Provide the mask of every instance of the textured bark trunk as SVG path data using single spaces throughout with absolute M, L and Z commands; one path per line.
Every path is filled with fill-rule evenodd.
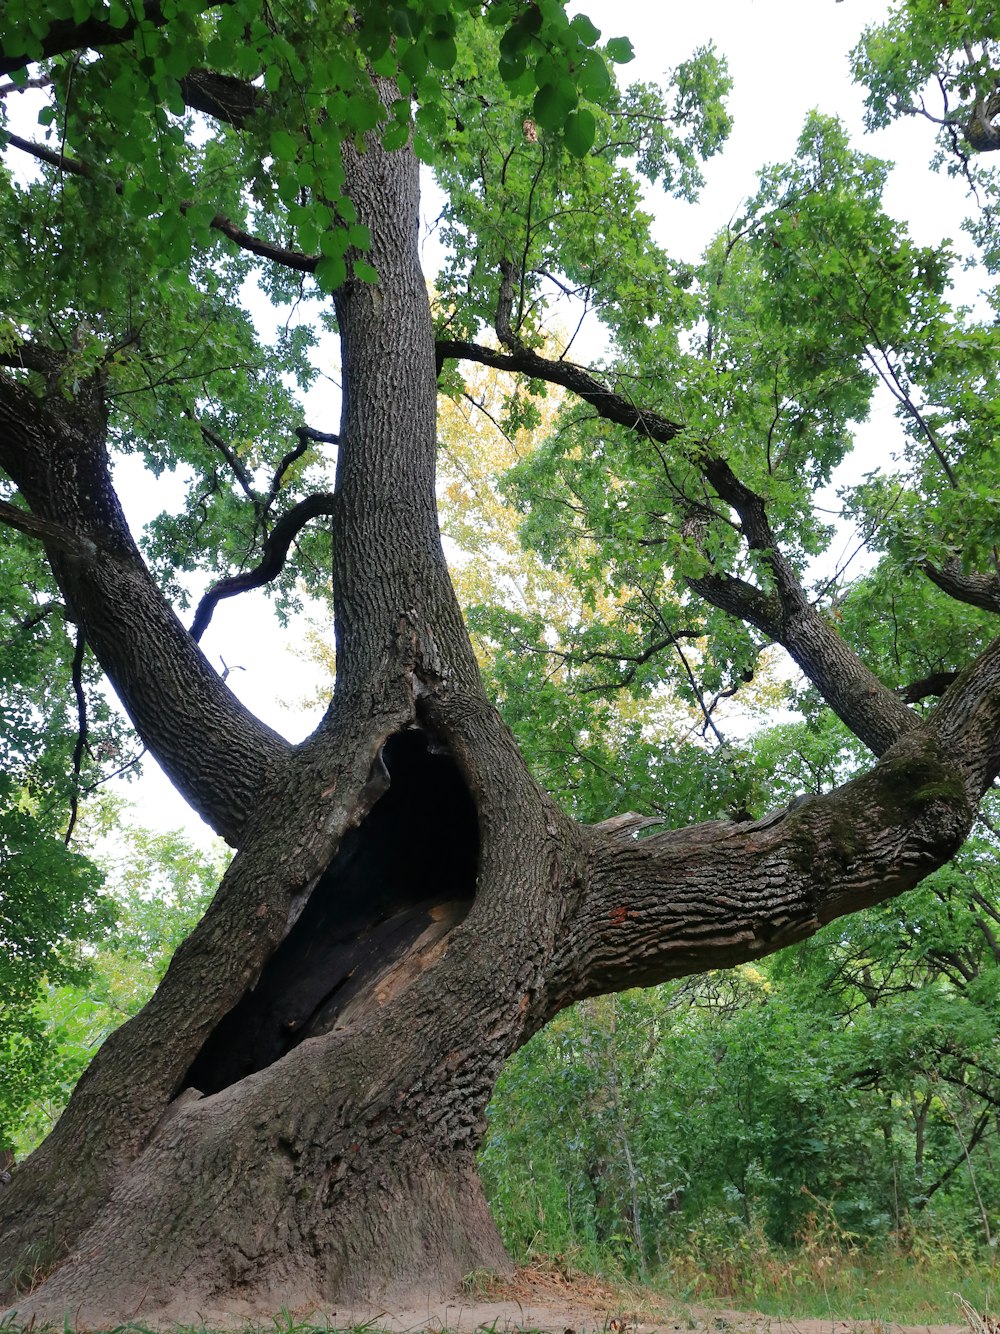
M 402 1288 L 436 1294 L 452 1289 L 474 1268 L 503 1269 L 507 1261 L 476 1180 L 475 1160 L 487 1100 L 505 1059 L 542 1020 L 538 997 L 554 939 L 552 883 L 558 879 L 556 827 L 520 770 L 512 783 L 506 771 L 515 759 L 505 735 L 487 714 L 456 738 L 488 757 L 470 773 L 472 792 L 503 813 L 500 831 L 461 808 L 439 832 L 478 851 L 472 884 L 441 884 L 442 903 L 433 901 L 434 882 L 408 890 L 426 894 L 408 915 L 397 899 L 392 949 L 377 947 L 359 962 L 356 952 L 333 968 L 326 953 L 321 997 L 310 996 L 288 1017 L 305 1019 L 283 1053 L 255 1048 L 261 1059 L 250 1073 L 224 1068 L 208 1043 L 175 1082 L 171 1112 L 149 1134 L 93 1224 L 76 1239 L 72 1256 L 20 1310 L 21 1314 L 70 1311 L 82 1325 L 117 1323 L 130 1314 L 191 1320 L 195 1311 L 262 1310 L 390 1298 Z M 376 869 L 366 857 L 365 832 L 392 798 L 392 784 L 348 850 L 348 868 Z M 394 852 L 419 875 L 425 868 L 405 815 L 389 812 L 405 845 Z M 402 736 L 426 788 L 440 759 L 424 751 L 412 732 Z M 392 919 L 379 912 L 364 930 L 352 932 L 352 947 Z M 230 1025 L 227 1048 L 256 1030 L 249 1015 L 243 1027 Z M 391 745 L 387 764 L 392 781 L 407 781 Z M 373 853 L 398 831 L 374 826 Z M 293 1008 L 300 1000 L 286 986 L 276 997 Z M 256 990 L 267 996 L 272 975 L 267 965 Z M 195 1079 L 210 1089 L 203 1098 L 189 1086 Z M 522 856 L 510 855 L 513 836 Z
M 19 1310 L 71 1311 L 83 1323 L 117 1322 L 127 1311 L 192 1310 L 243 1300 L 258 1309 L 383 1294 L 403 1284 L 443 1291 L 472 1268 L 507 1264 L 478 1184 L 474 1159 L 492 1086 L 505 1059 L 544 1019 L 537 998 L 565 902 L 553 893 L 574 840 L 569 825 L 539 792 L 483 691 L 441 550 L 435 503 L 436 381 L 430 312 L 417 258 L 417 163 L 409 151 L 387 155 L 375 144 L 348 159 L 353 197 L 372 232 L 379 286 L 349 282 L 338 296 L 345 389 L 336 497 L 334 575 L 339 667 L 335 699 L 315 737 L 294 751 L 244 716 L 158 595 L 131 541 L 107 475 L 99 389 L 63 410 L 56 395 L 40 408 L 14 383 L 2 399 L 6 465 L 36 514 L 52 525 L 50 555 L 61 584 L 153 752 L 174 755 L 173 777 L 240 849 L 207 916 L 179 952 L 150 1005 L 104 1045 L 51 1138 L 21 1169 L 4 1197 L 0 1245 L 8 1285 L 56 1266 L 53 1275 Z M 146 622 L 123 627 L 117 608 L 131 605 L 136 589 Z M 145 669 L 150 639 L 166 663 Z M 231 786 L 222 774 L 229 756 L 237 771 Z

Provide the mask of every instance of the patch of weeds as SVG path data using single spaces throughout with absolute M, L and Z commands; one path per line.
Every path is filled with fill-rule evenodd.
M 464 1276 L 461 1283 L 461 1292 L 465 1297 L 475 1300 L 490 1300 L 498 1297 L 504 1289 L 507 1280 L 495 1271 L 487 1268 L 477 1268 Z

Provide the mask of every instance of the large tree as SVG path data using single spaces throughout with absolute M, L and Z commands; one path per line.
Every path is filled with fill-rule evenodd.
M 51 1136 L 17 1171 L 0 1199 L 2 1280 L 21 1313 L 94 1323 L 386 1297 L 402 1287 L 446 1290 L 472 1269 L 508 1265 L 475 1172 L 486 1104 L 504 1061 L 557 1012 L 578 999 L 760 957 L 840 916 L 907 890 L 959 849 L 1000 766 L 1000 642 L 990 638 L 1000 599 L 993 531 L 995 336 L 948 311 L 946 254 L 917 247 L 880 206 L 884 165 L 852 151 L 837 123 L 812 117 L 793 162 L 764 173 L 758 194 L 695 268 L 671 261 L 651 240 L 638 176 L 685 195 L 726 132 L 724 68 L 709 50 L 678 66 L 671 89 L 617 88 L 608 69 L 629 47 L 547 3 L 162 3 L 9 2 L 4 9 L 3 105 L 40 90 L 45 137 L 11 131 L 4 177 L 0 437 L 9 551 L 44 550 L 53 583 L 31 595 L 76 626 L 72 678 L 83 702 L 88 653 L 106 673 L 142 741 L 196 810 L 238 851 L 214 899 L 145 1008 L 104 1043 Z M 581 618 L 558 635 L 528 616 L 479 614 L 478 631 L 512 726 L 556 733 L 551 681 L 581 688 L 577 754 L 609 697 L 671 685 L 700 709 L 752 677 L 769 645 L 781 645 L 816 689 L 806 708 L 828 707 L 875 758 L 847 784 L 787 805 L 687 825 L 681 772 L 715 771 L 708 747 L 637 734 L 660 820 L 546 795 L 485 686 L 441 548 L 435 486 L 438 381 L 458 394 L 463 359 L 514 373 L 507 424 L 531 422 L 530 388 L 559 385 L 566 395 L 552 439 L 523 462 L 509 485 L 528 513 L 526 536 L 579 589 Z M 198 647 L 218 600 L 272 580 L 286 608 L 331 568 L 337 679 L 327 714 L 309 739 L 292 746 L 243 707 Z M 856 587 L 809 564 L 832 540 L 814 496 L 849 449 L 878 373 L 900 398 L 907 452 L 894 477 L 869 477 L 847 500 L 880 560 Z M 278 305 L 303 301 L 340 340 L 341 421 L 304 423 L 290 384 L 309 380 L 309 328 L 291 316 L 268 341 L 239 304 L 255 280 Z M 130 532 L 111 475 L 122 453 L 188 478 L 187 505 L 158 521 L 143 553 Z M 586 370 L 546 343 L 545 292 L 564 289 L 602 316 L 613 342 L 602 370 Z M 418 156 L 432 161 L 447 193 L 450 252 L 433 316 L 418 255 Z M 946 31 L 941 52 L 982 42 L 981 84 L 995 33 Z M 186 570 L 217 578 L 185 628 Z M 313 521 L 328 517 L 333 553 Z M 16 633 L 38 629 L 21 608 Z M 18 155 L 35 174 L 9 174 Z

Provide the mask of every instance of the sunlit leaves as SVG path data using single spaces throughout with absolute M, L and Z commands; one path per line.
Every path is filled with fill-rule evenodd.
M 46 912 L 62 932 L 87 941 L 87 959 L 75 954 L 68 941 L 55 936 L 43 961 L 36 947 L 32 978 L 17 1014 L 17 1031 L 7 1029 L 8 978 L 19 952 L 0 960 L 0 1050 L 6 1075 L 0 1090 L 0 1147 L 12 1143 L 22 1157 L 47 1133 L 97 1046 L 147 1000 L 177 946 L 192 929 L 210 900 L 227 859 L 221 849 L 205 853 L 177 831 L 159 835 L 132 824 L 122 802 L 105 801 L 89 814 L 87 836 L 92 862 L 63 852 L 66 866 L 88 868 L 89 882 L 76 870 L 77 881 L 91 890 L 104 879 L 105 895 L 67 904 L 60 899 L 61 884 L 37 858 L 32 871 L 48 874 L 36 883 L 46 896 Z M 39 903 L 30 893 L 22 893 L 15 923 L 15 943 L 25 938 L 25 929 Z M 0 935 L 7 945 L 7 924 L 0 906 Z M 0 818 L 0 846 L 3 839 L 3 822 Z
M 5 1076 L 0 1083 L 0 1150 L 12 1145 L 19 1120 L 31 1104 L 49 1095 L 58 1081 L 58 1052 L 34 1012 L 43 984 L 79 983 L 89 972 L 89 962 L 81 951 L 81 942 L 91 946 L 106 938 L 116 918 L 112 904 L 101 892 L 102 876 L 94 863 L 67 849 L 51 828 L 45 812 L 34 813 L 29 799 L 22 794 L 23 804 L 9 789 L 0 792 L 0 1054 Z

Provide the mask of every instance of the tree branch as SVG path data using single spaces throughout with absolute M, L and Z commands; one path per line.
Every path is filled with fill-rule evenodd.
M 941 696 L 950 685 L 956 680 L 958 675 L 958 671 L 942 671 L 929 675 L 906 686 L 898 688 L 896 693 L 908 704 L 913 704 L 933 696 Z
M 31 630 L 45 620 L 52 614 L 57 612 L 65 615 L 66 608 L 62 602 L 51 600 L 43 604 L 38 605 L 34 613 L 20 621 L 13 623 L 14 632 L 25 632 Z M 13 637 L 9 637 L 5 640 L 0 642 L 5 646 L 14 642 Z
M 954 751 L 929 727 L 905 735 L 871 771 L 826 795 L 806 797 L 759 821 L 735 823 L 723 820 L 638 838 L 599 827 L 583 830 L 590 865 L 582 900 L 553 962 L 553 1004 L 557 1006 L 591 995 L 653 983 L 761 957 L 812 934 L 828 921 L 906 891 L 952 856 L 967 835 L 975 814 Z
M 956 1156 L 947 1168 L 942 1171 L 935 1180 L 914 1202 L 913 1206 L 916 1211 L 924 1209 L 934 1194 L 947 1183 L 960 1167 L 966 1163 L 968 1156 L 980 1141 L 991 1120 L 991 1113 L 988 1107 L 977 1119 L 971 1133 L 967 1144 L 963 1147 L 963 1151 Z
M 39 89 L 52 86 L 54 80 L 48 76 L 41 76 L 25 79 L 23 83 L 9 82 L 0 86 L 0 98 L 13 93 L 20 93 L 29 89 Z
M 954 599 L 994 613 L 1000 613 L 1000 577 L 994 574 L 988 575 L 962 572 L 959 560 L 952 557 L 941 568 L 925 561 L 920 568 L 937 587 Z
M 669 442 L 682 432 L 682 426 L 655 413 L 639 409 L 623 395 L 609 389 L 583 368 L 571 362 L 550 360 L 528 350 L 504 353 L 478 344 L 453 340 L 437 340 L 436 353 L 439 374 L 444 361 L 449 359 L 468 360 L 494 368 L 522 374 L 565 387 L 593 406 L 601 417 L 648 435 L 661 442 Z
M 35 537 L 82 560 L 92 561 L 96 558 L 98 551 L 97 545 L 88 537 L 73 531 L 65 525 L 38 517 L 29 511 L 0 500 L 0 522 L 30 536 Z
M 190 629 L 191 637 L 196 641 L 200 640 L 209 623 L 219 601 L 262 586 L 276 578 L 283 568 L 292 541 L 310 520 L 320 515 L 332 515 L 334 511 L 334 496 L 330 493 L 316 493 L 300 502 L 278 521 L 264 545 L 262 559 L 254 569 L 219 581 L 201 599 Z
M 210 228 L 225 236 L 243 250 L 298 272 L 311 273 L 316 271 L 320 257 L 274 244 L 246 231 L 221 214 L 215 214 L 209 223 Z M 59 170 L 82 179 L 95 180 L 99 175 L 93 168 L 79 159 L 52 150 L 9 132 L 3 132 L 4 140 L 14 147 Z M 177 205 L 180 213 L 186 213 L 195 206 L 194 201 L 182 200 Z M 116 193 L 122 193 L 122 183 L 114 183 Z
M 696 461 L 708 483 L 739 516 L 741 533 L 751 550 L 760 553 L 774 581 L 775 595 L 721 572 L 686 581 L 691 590 L 723 610 L 750 623 L 784 647 L 837 714 L 876 755 L 881 755 L 905 732 L 918 723 L 912 711 L 871 672 L 810 603 L 792 567 L 778 549 L 769 523 L 763 499 L 739 480 L 726 460 L 703 453 Z M 644 411 L 576 365 L 544 358 L 526 350 L 504 353 L 475 344 L 443 340 L 436 344 L 439 369 L 447 358 L 463 359 L 562 385 L 592 405 L 600 417 L 644 434 L 654 443 L 668 443 L 682 433 L 682 426 L 655 413 Z
M 340 445 L 340 436 L 334 433 L 322 432 L 304 425 L 294 429 L 298 440 L 297 445 L 283 456 L 274 473 L 265 502 L 265 509 L 269 508 L 279 493 L 284 476 L 290 466 L 307 451 L 310 441 Z
M 24 369 L 47 375 L 57 374 L 64 366 L 66 359 L 65 353 L 58 352 L 41 344 L 26 341 L 0 349 L 0 365 L 15 369 Z
M 181 93 L 186 105 L 192 109 L 241 129 L 257 114 L 267 107 L 268 99 L 265 93 L 244 80 L 198 67 L 179 80 Z
M 152 577 L 130 533 L 111 481 L 106 447 L 107 415 L 98 379 L 82 382 L 71 400 L 56 391 L 40 399 L 28 385 L 0 376 L 0 465 L 15 482 L 32 514 L 27 524 L 18 508 L 7 505 L 3 516 L 49 541 L 48 558 L 73 620 L 82 628 L 89 646 L 116 689 L 141 738 L 188 801 L 228 841 L 238 846 L 262 784 L 279 768 L 290 751 L 287 742 L 248 711 L 226 687 L 183 628 Z
M 222 454 L 244 493 L 256 509 L 261 505 L 261 499 L 254 490 L 251 477 L 239 458 L 222 436 L 205 424 L 198 422 L 199 429 L 204 440 Z
M 34 53 L 20 52 L 13 54 L 7 53 L 14 45 L 14 34 L 8 34 L 6 44 L 8 50 L 0 55 L 0 74 L 10 74 L 34 62 L 73 52 L 123 44 L 131 40 L 141 23 L 162 27 L 169 21 L 159 0 L 146 0 L 139 13 L 133 4 L 125 23 L 119 27 L 95 16 L 90 16 L 80 22 L 69 19 L 58 20 L 50 25 L 41 42 L 41 51 Z M 202 12 L 230 2 L 230 0 L 208 0 L 198 8 Z
M 969 798 L 977 805 L 1000 771 L 1000 638 L 996 638 L 956 679 L 929 717 L 929 723 L 953 756 L 954 765 L 961 775 Z

